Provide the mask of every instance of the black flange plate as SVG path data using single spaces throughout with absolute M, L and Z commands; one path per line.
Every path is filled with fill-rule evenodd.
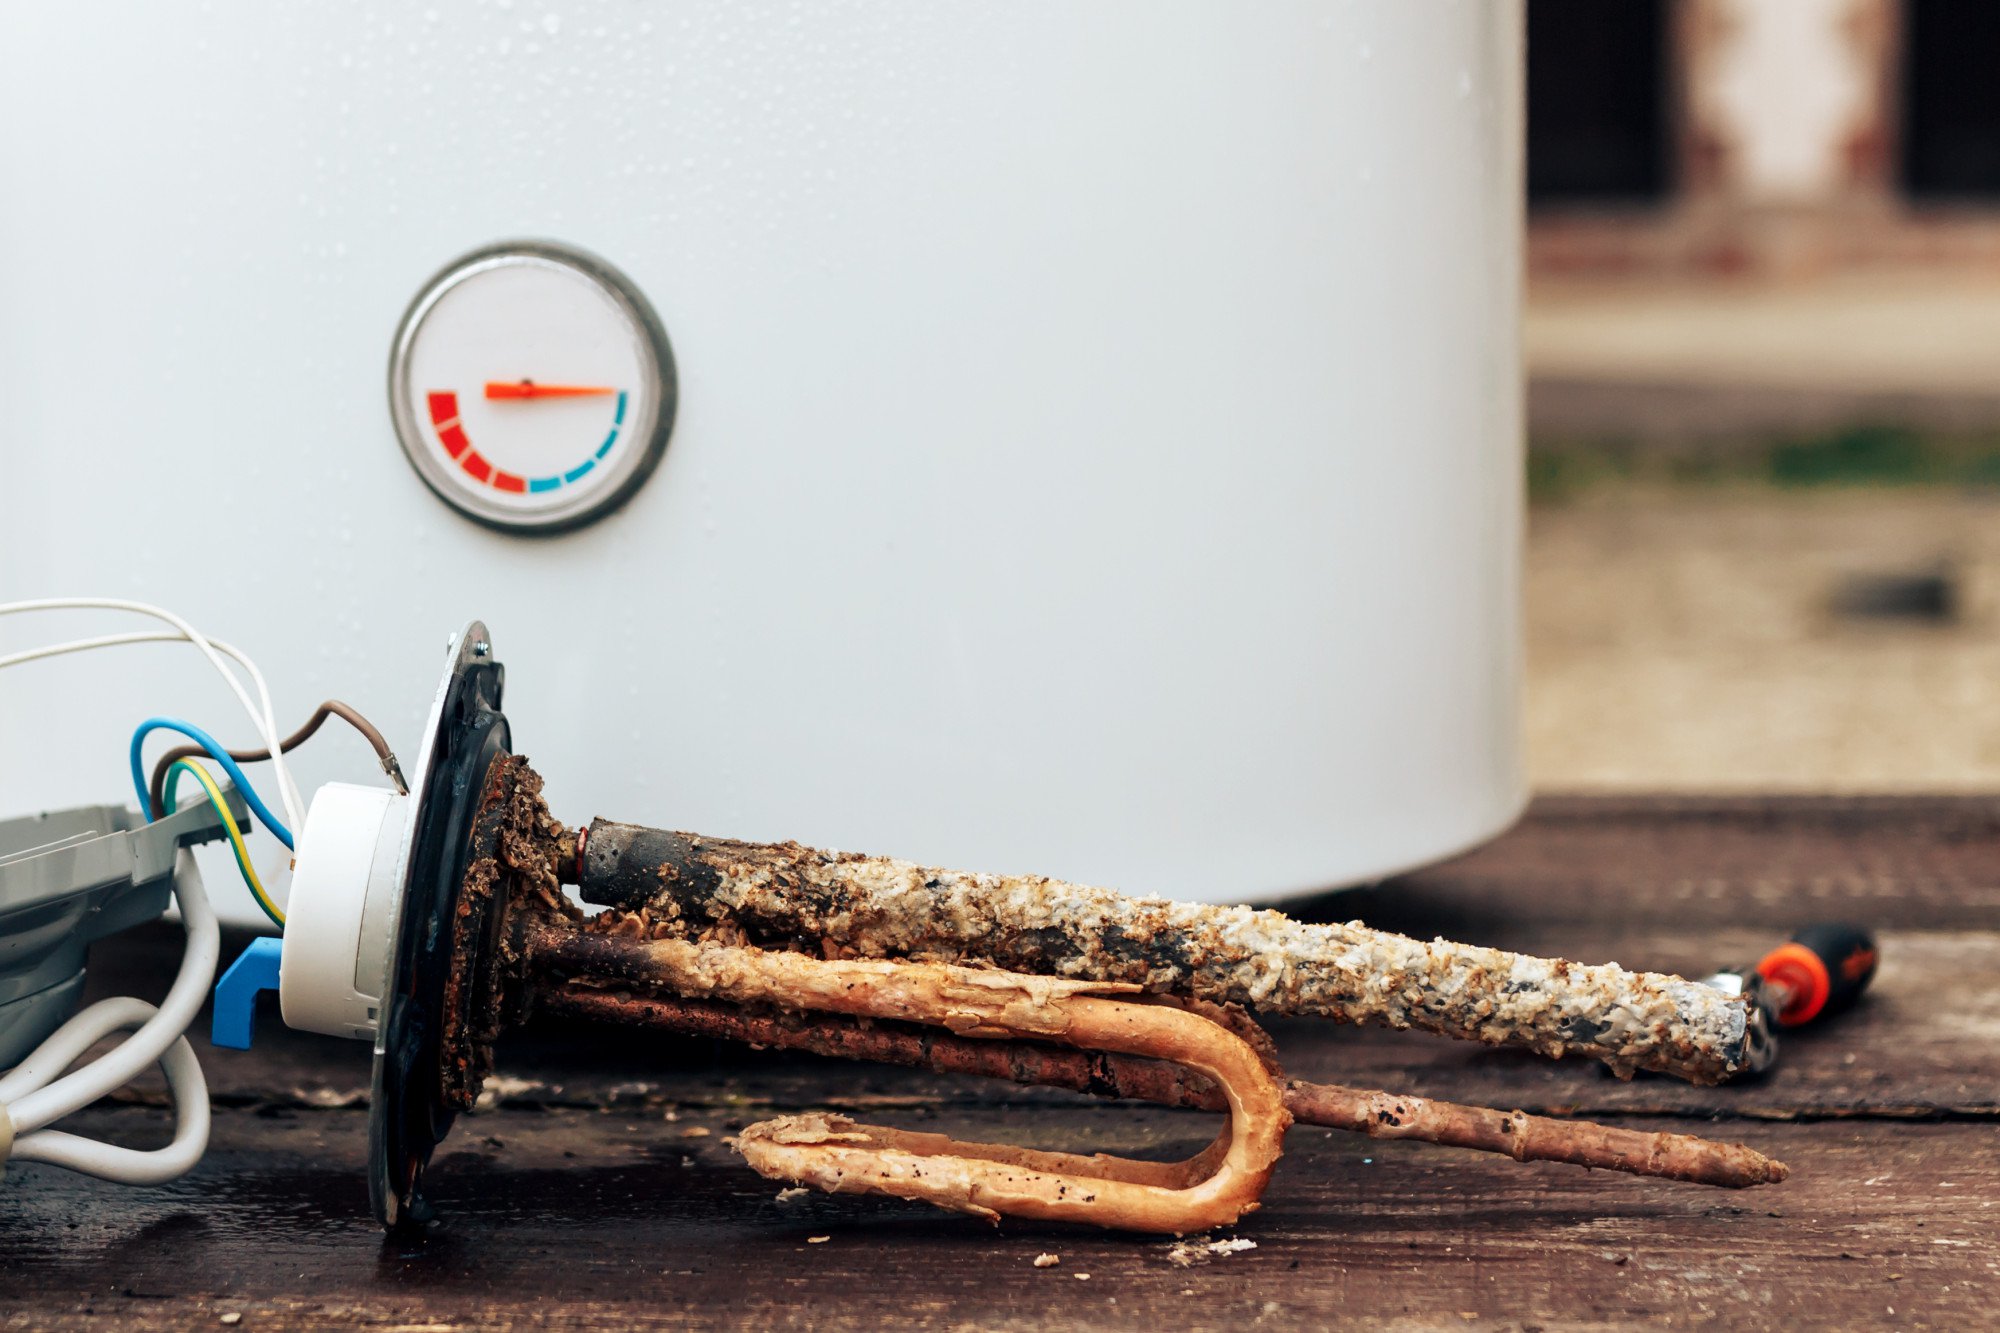
M 494 762 L 510 752 L 511 736 L 501 705 L 505 671 L 493 657 L 485 627 L 475 622 L 461 637 L 443 689 L 427 761 L 419 765 L 411 838 L 377 1036 L 370 1124 L 369 1196 L 378 1219 L 389 1228 L 428 1222 L 432 1211 L 420 1192 L 424 1168 L 456 1116 L 442 1090 L 441 1048 L 447 1021 L 443 998 L 451 965 L 454 914 L 469 860 L 476 812 Z

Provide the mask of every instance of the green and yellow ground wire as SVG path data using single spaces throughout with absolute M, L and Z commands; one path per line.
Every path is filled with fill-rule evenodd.
M 282 930 L 285 924 L 285 915 L 264 889 L 252 863 L 242 833 L 231 814 L 221 789 L 204 767 L 189 759 L 176 759 L 167 771 L 163 795 L 165 811 L 172 814 L 176 806 L 177 775 L 184 771 L 194 776 L 219 814 L 227 832 L 241 876 L 258 905 L 268 918 Z

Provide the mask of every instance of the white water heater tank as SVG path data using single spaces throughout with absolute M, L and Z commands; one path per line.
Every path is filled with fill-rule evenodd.
M 518 748 L 546 775 L 553 809 L 760 839 L 779 837 L 1207 900 L 1268 900 L 1377 877 L 1453 853 L 1503 828 L 1524 801 L 1519 746 L 1521 7 L 1403 0 L 973 0 L 356 3 L 122 0 L 6 7 L 0 31 L 0 598 L 112 594 L 166 604 L 260 660 L 287 729 L 324 696 L 345 698 L 413 747 L 446 635 L 476 615 L 492 627 Z M 152 645 L 22 667 L 0 687 L 0 811 L 126 799 L 124 744 L 140 717 L 175 712 L 251 746 L 240 715 L 193 653 Z M 367 751 L 330 731 L 298 753 L 301 786 L 373 773 Z M 209 875 L 229 916 L 257 919 L 225 871 Z

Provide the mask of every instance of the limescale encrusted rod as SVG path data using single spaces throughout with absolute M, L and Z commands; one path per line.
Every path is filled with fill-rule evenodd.
M 929 868 L 895 859 L 813 849 L 794 843 L 760 844 L 677 833 L 599 819 L 580 835 L 578 853 L 564 866 L 585 901 L 641 914 L 657 935 L 724 935 L 768 948 L 804 949 L 822 955 L 988 963 L 1015 972 L 1137 984 L 1149 990 L 1244 1006 L 1260 1013 L 1313 1015 L 1531 1049 L 1550 1056 L 1587 1054 L 1622 1074 L 1651 1069 L 1706 1084 L 1720 1081 L 1750 1064 L 1754 1011 L 1743 999 L 1683 978 L 1532 956 L 1438 939 L 1426 942 L 1353 924 L 1307 924 L 1273 911 L 1183 904 L 1037 877 L 980 874 Z

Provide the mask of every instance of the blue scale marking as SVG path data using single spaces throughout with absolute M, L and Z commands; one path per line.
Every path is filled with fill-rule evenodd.
M 628 394 L 621 390 L 617 397 L 613 427 L 603 443 L 591 458 L 586 459 L 578 466 L 558 476 L 528 479 L 528 490 L 532 493 L 543 493 L 554 490 L 562 485 L 575 483 L 591 471 L 611 451 L 619 436 L 628 403 Z

